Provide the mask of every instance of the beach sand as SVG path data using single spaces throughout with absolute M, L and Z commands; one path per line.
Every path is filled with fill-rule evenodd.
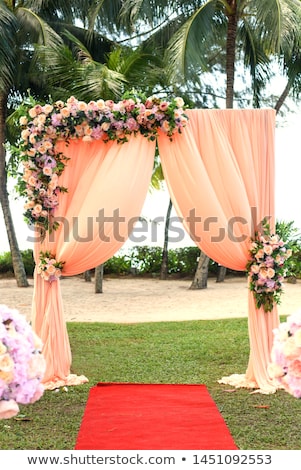
M 64 308 L 64 317 L 66 322 L 102 322 L 127 323 L 215 319 L 247 317 L 248 311 L 248 290 L 246 278 L 228 278 L 222 283 L 216 283 L 215 279 L 209 279 L 207 289 L 197 290 L 190 290 L 191 280 L 181 279 L 164 281 L 154 278 L 149 279 L 141 278 L 113 278 L 105 277 L 103 284 L 103 293 L 95 293 L 94 280 L 87 282 L 80 276 L 64 278 L 60 281 Z M 16 309 L 30 320 L 33 291 L 33 279 L 29 280 L 30 286 L 26 288 L 18 288 L 15 279 L 0 279 L 0 303 Z M 277 307 L 279 314 L 286 316 L 301 308 L 301 280 L 294 284 L 284 283 L 284 291 L 281 304 Z

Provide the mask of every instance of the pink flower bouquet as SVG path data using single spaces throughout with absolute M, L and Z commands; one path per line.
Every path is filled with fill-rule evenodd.
M 281 296 L 283 291 L 282 286 L 284 278 L 287 273 L 287 259 L 291 256 L 292 252 L 280 238 L 278 234 L 270 234 L 268 224 L 264 221 L 262 222 L 263 228 L 263 233 L 256 233 L 255 239 L 251 240 L 250 251 L 250 258 L 247 264 L 247 271 L 250 279 L 249 286 L 254 296 L 257 308 L 263 308 L 266 313 L 272 311 L 274 303 L 280 304 Z
M 58 280 L 61 276 L 63 267 L 65 263 L 55 259 L 55 256 L 48 251 L 44 252 L 41 251 L 40 254 L 38 267 L 37 272 L 41 275 L 43 279 L 50 282 Z
M 268 371 L 269 375 L 289 393 L 297 398 L 301 398 L 301 309 L 288 317 L 286 322 L 281 323 L 278 328 L 273 331 L 274 335 L 274 339 L 271 354 L 271 363 L 269 364 Z
M 24 316 L 17 311 L 9 308 L 5 305 L 0 305 L 0 419 L 8 419 L 18 414 L 19 410 L 18 404 L 25 404 L 33 403 L 41 397 L 44 391 L 44 388 L 41 382 L 45 372 L 45 361 L 41 353 L 42 345 L 40 340 L 34 332 Z

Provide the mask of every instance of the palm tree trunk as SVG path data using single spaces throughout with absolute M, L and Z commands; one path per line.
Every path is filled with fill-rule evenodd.
M 227 268 L 223 266 L 218 266 L 217 276 L 216 281 L 217 283 L 224 282 L 227 270 Z
M 291 80 L 289 80 L 286 85 L 281 95 L 278 99 L 276 104 L 274 108 L 276 111 L 276 113 L 278 113 L 280 109 L 288 95 L 291 88 Z
M 29 286 L 21 254 L 19 249 L 11 212 L 9 204 L 9 198 L 7 188 L 6 154 L 4 145 L 5 141 L 5 132 L 6 110 L 7 97 L 3 94 L 0 94 L 0 202 L 2 209 L 11 253 L 14 272 L 18 287 L 27 287 Z
M 203 252 L 201 251 L 196 271 L 192 284 L 191 283 L 190 289 L 194 290 L 199 289 L 203 289 L 207 288 L 208 271 L 209 267 L 209 262 L 210 258 Z
M 172 203 L 171 199 L 170 199 L 166 217 L 165 229 L 164 236 L 164 243 L 162 255 L 162 260 L 161 264 L 160 277 L 161 280 L 166 280 L 168 275 L 168 234 L 169 228 L 170 216 L 172 208 Z
M 226 108 L 233 108 L 234 94 L 235 67 L 236 33 L 237 35 L 237 0 L 228 0 L 228 3 L 232 11 L 228 13 L 228 25 L 226 47 Z M 227 269 L 223 266 L 219 266 L 217 276 L 216 282 L 224 282 L 226 274 Z
M 92 275 L 91 270 L 86 270 L 88 271 L 85 271 L 83 275 L 85 282 L 92 282 Z
M 232 12 L 228 12 L 228 26 L 227 30 L 226 51 L 226 108 L 233 108 L 234 90 L 235 66 L 236 35 L 237 33 L 237 0 L 227 0 Z
M 95 268 L 95 293 L 103 293 L 103 267 L 104 269 L 103 263 Z

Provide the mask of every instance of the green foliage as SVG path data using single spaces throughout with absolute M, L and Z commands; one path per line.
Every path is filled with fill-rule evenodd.
M 13 269 L 12 262 L 11 254 L 10 252 L 6 252 L 0 256 L 0 273 L 13 273 Z
M 132 266 L 135 269 L 141 274 L 152 273 L 158 273 L 160 272 L 162 256 L 162 247 L 135 246 L 130 250 L 130 254 Z
M 301 277 L 301 234 L 298 229 L 294 225 L 294 221 L 287 222 L 285 221 L 277 221 L 276 226 L 276 232 L 280 237 L 292 251 L 292 256 L 287 260 L 288 276 L 294 277 L 300 279 Z
M 105 262 L 104 267 L 104 274 L 115 274 L 119 275 L 128 274 L 131 272 L 131 262 L 130 258 L 126 255 L 116 255 L 111 258 Z
M 24 265 L 25 271 L 27 276 L 33 276 L 34 268 L 35 265 L 33 255 L 33 251 L 30 249 L 26 249 L 28 250 L 21 251 L 21 254 Z M 14 271 L 13 268 L 11 252 L 5 252 L 7 253 L 0 254 L 0 274 L 13 274 Z

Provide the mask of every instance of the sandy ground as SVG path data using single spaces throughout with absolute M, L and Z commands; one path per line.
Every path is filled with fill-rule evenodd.
M 157 279 L 123 278 L 119 279 L 105 278 L 103 284 L 103 293 L 95 293 L 94 282 L 86 282 L 81 277 L 63 278 L 61 284 L 65 321 L 127 323 L 169 321 L 178 321 L 208 319 L 218 319 L 240 317 L 246 317 L 248 312 L 247 303 L 248 291 L 246 279 L 227 279 L 222 283 L 216 283 L 214 279 L 209 279 L 207 289 L 201 290 L 190 290 L 191 280 L 173 280 L 161 281 Z M 16 309 L 27 316 L 30 321 L 33 290 L 33 282 L 31 279 L 29 288 L 18 288 L 14 279 L 0 279 L 0 303 Z M 295 284 L 284 283 L 284 293 L 282 297 L 282 302 L 278 309 L 280 315 L 288 315 L 301 308 L 301 280 Z

